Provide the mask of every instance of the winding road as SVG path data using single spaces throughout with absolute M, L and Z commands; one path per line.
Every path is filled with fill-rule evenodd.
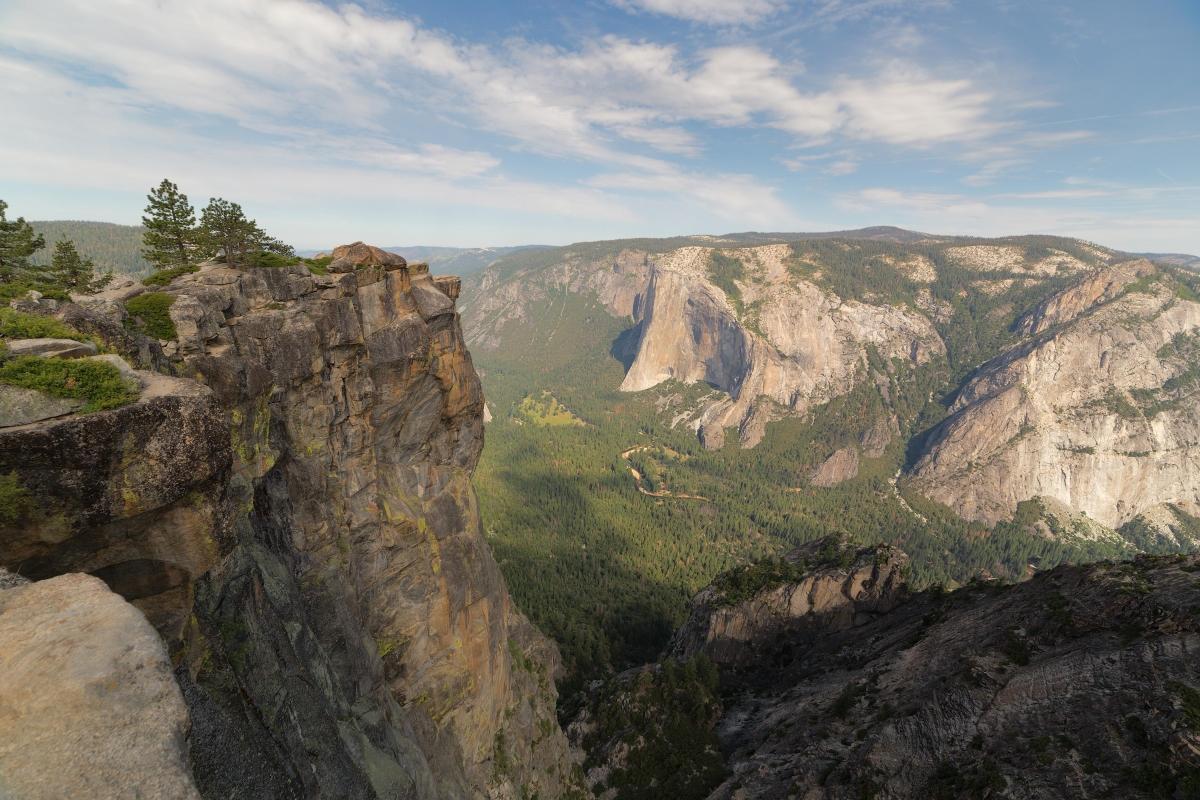
M 687 494 L 677 494 L 666 490 L 650 491 L 645 486 L 642 474 L 629 462 L 629 458 L 632 454 L 652 449 L 648 444 L 631 448 L 621 453 L 621 458 L 625 461 L 630 473 L 633 478 L 636 489 L 642 494 L 650 497 L 670 499 L 709 501 L 707 497 Z

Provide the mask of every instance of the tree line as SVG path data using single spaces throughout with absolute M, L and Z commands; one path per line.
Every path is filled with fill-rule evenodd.
M 220 197 L 211 198 L 198 218 L 186 195 L 171 180 L 165 179 L 148 193 L 143 219 L 142 256 L 158 271 L 147 280 L 193 271 L 204 260 L 213 259 L 234 265 L 253 263 L 264 254 L 286 257 L 295 256 L 292 247 L 266 233 L 254 219 L 248 218 L 239 204 Z M 93 260 L 82 255 L 73 240 L 64 236 L 55 242 L 49 264 L 39 263 L 40 254 L 47 246 L 46 237 L 23 217 L 8 219 L 8 204 L 0 199 L 0 302 L 35 291 L 47 297 L 65 300 L 72 294 L 94 293 L 104 288 L 112 279 L 111 269 L 100 271 Z
M 68 293 L 92 293 L 104 287 L 112 278 L 111 272 L 99 273 L 91 259 L 82 257 L 71 239 L 61 239 L 55 243 L 50 265 L 34 263 L 35 253 L 46 247 L 46 240 L 24 217 L 8 220 L 8 204 L 0 199 L 0 298 L 9 299 L 32 290 L 40 292 L 44 295 L 65 299 Z

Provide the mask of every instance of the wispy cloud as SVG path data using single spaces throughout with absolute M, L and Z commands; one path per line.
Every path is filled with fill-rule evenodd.
M 630 11 L 658 14 L 701 23 L 724 25 L 752 24 L 783 9 L 788 4 L 786 0 L 612 0 L 613 4 Z

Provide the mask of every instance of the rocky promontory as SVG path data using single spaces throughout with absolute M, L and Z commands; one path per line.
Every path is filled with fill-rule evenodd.
M 564 797 L 574 792 L 571 760 L 554 716 L 557 652 L 514 607 L 484 539 L 470 478 L 482 446 L 482 397 L 454 308 L 458 281 L 430 276 L 427 267 L 360 243 L 336 249 L 326 269 L 303 263 L 257 269 L 211 262 L 156 287 L 132 286 L 46 311 L 101 343 L 121 363 L 137 399 L 118 407 L 0 429 L 0 468 L 21 500 L 1 523 L 0 566 L 35 580 L 81 571 L 99 578 L 147 614 L 169 649 L 189 712 L 191 772 L 201 796 L 387 798 Z M 146 320 L 156 308 L 165 310 L 152 327 Z
M 1137 561 L 1060 567 L 1013 586 L 982 579 L 953 592 L 910 590 L 904 579 L 906 556 L 892 548 L 854 548 L 832 538 L 778 560 L 742 567 L 702 591 L 662 662 L 632 671 L 597 687 L 569 729 L 578 742 L 590 745 L 587 778 L 604 798 L 647 797 L 645 786 L 685 787 L 688 796 L 721 800 L 800 797 L 813 800 L 871 798 L 1180 798 L 1190 796 L 1200 784 L 1200 675 L 1195 656 L 1200 644 L 1200 556 L 1141 557 Z

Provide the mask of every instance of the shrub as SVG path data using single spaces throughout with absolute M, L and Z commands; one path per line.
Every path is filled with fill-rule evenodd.
M 281 268 L 301 263 L 301 258 L 268 251 L 255 251 L 245 255 L 244 266 L 248 268 Z
M 41 391 L 55 397 L 84 400 L 85 404 L 81 410 L 87 412 L 119 407 L 135 401 L 139 393 L 127 384 L 116 367 L 105 362 L 85 359 L 73 360 L 32 356 L 21 356 L 6 360 L 0 367 L 0 383 Z
M 69 294 L 61 287 L 37 281 L 17 280 L 16 281 L 0 283 L 0 301 L 6 304 L 10 301 L 24 296 L 30 291 L 36 291 L 40 293 L 46 298 L 65 302 L 69 300 Z
M 176 328 L 169 314 L 169 309 L 176 299 L 174 295 L 158 292 L 152 292 L 139 295 L 127 301 L 125 305 L 128 313 L 140 323 L 140 329 L 148 335 L 160 340 L 174 340 L 177 336 Z
M 8 308 L 0 308 L 0 338 L 20 339 L 25 338 L 49 338 L 68 339 L 86 342 L 89 338 L 55 318 L 21 312 Z
M 15 523 L 31 510 L 33 506 L 30 494 L 21 483 L 18 474 L 14 471 L 0 476 L 0 524 L 10 525 Z
M 333 258 L 330 254 L 316 258 L 308 258 L 302 259 L 305 264 L 313 274 L 323 275 L 327 274 L 329 265 L 333 262 Z
M 150 286 L 165 286 L 180 276 L 197 272 L 199 268 L 193 265 L 186 265 L 173 268 L 161 269 L 142 279 L 142 284 Z

